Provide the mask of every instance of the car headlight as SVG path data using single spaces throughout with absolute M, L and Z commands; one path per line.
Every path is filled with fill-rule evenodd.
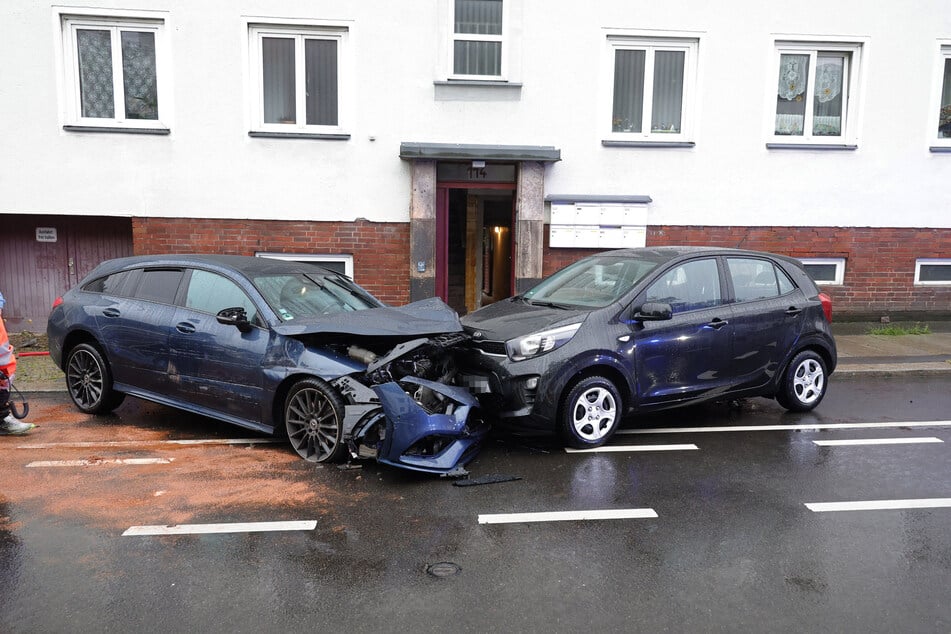
M 519 361 L 534 357 L 551 351 L 565 344 L 572 338 L 582 323 L 577 323 L 512 339 L 506 342 L 506 350 L 509 357 L 512 361 Z

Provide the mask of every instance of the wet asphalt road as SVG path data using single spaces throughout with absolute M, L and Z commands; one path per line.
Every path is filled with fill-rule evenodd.
M 283 445 L 170 445 L 164 440 L 248 438 L 254 434 L 129 398 L 111 418 L 86 417 L 71 409 L 63 394 L 31 397 L 36 434 L 0 442 L 0 632 L 129 631 L 286 632 L 338 627 L 347 631 L 567 631 L 948 632 L 951 625 L 951 507 L 814 513 L 806 503 L 951 498 L 951 426 L 624 434 L 611 444 L 694 444 L 695 450 L 569 454 L 539 438 L 494 438 L 470 466 L 471 476 L 510 475 L 521 480 L 469 487 L 370 464 L 351 470 L 309 465 Z M 813 414 L 790 415 L 768 400 L 692 408 L 635 421 L 640 428 L 783 425 L 951 420 L 951 378 L 834 380 L 826 400 Z M 282 532 L 159 536 L 122 536 L 130 526 L 312 520 L 314 529 Z M 486 514 L 652 508 L 654 518 L 498 524 L 479 523 Z M 814 440 L 940 439 L 894 445 L 818 446 Z M 453 562 L 460 570 L 443 578 L 427 573 L 428 564 Z M 56 460 L 86 460 L 85 467 L 26 466 Z M 107 462 L 139 458 L 160 461 L 149 465 Z

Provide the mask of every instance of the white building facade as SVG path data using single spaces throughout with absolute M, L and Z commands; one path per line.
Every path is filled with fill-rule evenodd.
M 555 0 L 414 0 L 410 2 L 302 0 L 211 2 L 164 0 L 55 4 L 10 0 L 0 5 L 0 53 L 7 62 L 0 85 L 0 223 L 0 287 L 7 299 L 8 327 L 28 329 L 44 316 L 51 301 L 105 257 L 135 253 L 197 251 L 292 257 L 326 262 L 393 304 L 440 294 L 462 313 L 525 288 L 556 268 L 597 250 L 619 246 L 710 244 L 770 250 L 803 258 L 842 314 L 951 314 L 951 4 L 944 0 L 854 3 L 805 0 L 793 12 L 747 0 L 723 3 L 608 0 L 583 5 Z

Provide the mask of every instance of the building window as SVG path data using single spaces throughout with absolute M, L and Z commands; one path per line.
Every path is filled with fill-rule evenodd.
M 915 278 L 914 284 L 918 285 L 951 285 L 951 259 L 916 259 Z
M 775 60 L 778 70 L 773 101 L 775 105 L 772 135 L 775 141 L 790 143 L 836 144 L 853 142 L 856 134 L 855 114 L 861 44 L 822 44 L 785 42 L 777 44 Z
M 353 279 L 354 274 L 353 263 L 353 256 L 346 254 L 314 254 L 292 253 L 278 253 L 260 252 L 255 254 L 256 257 L 260 257 L 290 261 L 314 263 L 341 274 Z
M 505 20 L 503 0 L 454 0 L 452 41 L 451 46 L 451 57 L 452 77 L 466 79 L 503 79 L 507 52 L 504 43 Z
M 799 258 L 810 277 L 816 284 L 829 285 L 842 285 L 844 282 L 845 258 Z
M 64 62 L 67 92 L 67 125 L 117 128 L 165 128 L 161 118 L 165 115 L 166 101 L 163 95 L 165 88 L 161 75 L 164 28 L 164 20 L 105 19 L 77 16 L 63 17 L 64 37 Z
M 937 109 L 937 137 L 943 145 L 951 145 L 951 45 L 941 47 L 939 89 L 940 99 Z
M 697 40 L 665 39 L 655 40 L 611 35 L 608 39 L 610 74 L 613 82 L 609 136 L 613 140 L 646 141 L 684 141 L 689 139 L 692 102 L 692 91 L 696 70 Z
M 341 132 L 345 117 L 345 77 L 343 71 L 348 32 L 347 28 L 306 28 L 271 26 L 251 26 L 252 54 L 252 75 L 255 88 L 255 100 L 253 126 L 255 130 L 278 132 Z

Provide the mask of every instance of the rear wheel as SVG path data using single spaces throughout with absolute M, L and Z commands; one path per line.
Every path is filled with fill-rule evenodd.
M 577 448 L 590 448 L 602 445 L 613 435 L 619 425 L 621 416 L 621 397 L 616 387 L 609 379 L 596 375 L 581 380 L 570 389 L 564 401 L 560 415 L 560 425 L 563 438 L 568 445 Z
M 114 391 L 110 367 L 100 350 L 91 344 L 85 343 L 76 346 L 69 352 L 65 366 L 66 381 L 69 394 L 75 405 L 83 412 L 93 414 L 102 414 L 110 412 L 120 405 L 126 394 Z
M 297 453 L 306 460 L 313 462 L 327 462 L 336 460 L 343 454 L 345 447 L 343 440 L 343 423 L 345 404 L 338 392 L 326 382 L 317 378 L 307 378 L 300 380 L 292 386 L 285 401 L 284 416 L 286 431 L 291 444 Z
M 825 363 L 821 356 L 812 351 L 807 350 L 799 353 L 792 359 L 783 376 L 775 399 L 785 408 L 794 412 L 805 412 L 814 409 L 823 399 L 827 387 Z

